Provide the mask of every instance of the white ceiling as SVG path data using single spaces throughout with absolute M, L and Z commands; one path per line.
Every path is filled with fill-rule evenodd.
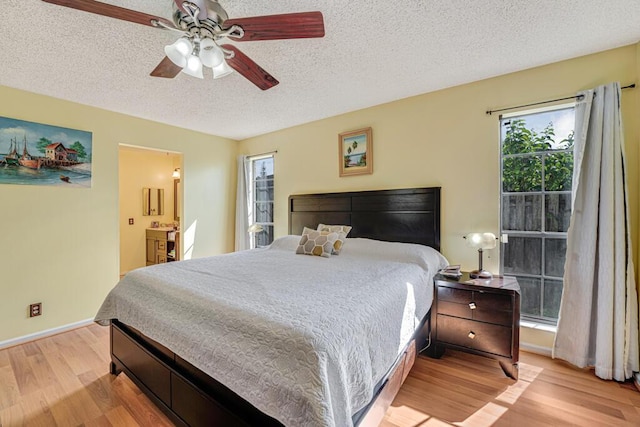
M 174 33 L 79 11 L 34 0 L 2 0 L 0 19 L 0 84 L 139 117 L 238 140 L 398 99 L 637 42 L 640 38 L 640 5 L 637 0 L 441 0 L 407 0 L 394 2 L 375 0 L 270 0 L 219 0 L 231 18 L 319 10 L 324 14 L 326 34 L 325 38 L 236 43 L 240 49 L 280 81 L 278 86 L 263 92 L 238 74 L 214 81 L 210 75 L 203 80 L 181 74 L 174 79 L 151 78 L 149 74 L 164 56 L 163 47 L 178 38 Z M 170 18 L 172 0 L 105 0 L 111 4 Z

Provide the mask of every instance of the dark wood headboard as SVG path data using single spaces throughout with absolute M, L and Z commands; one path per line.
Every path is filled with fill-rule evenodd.
M 316 228 L 318 223 L 349 225 L 353 227 L 348 237 L 360 237 L 388 241 L 423 244 L 440 250 L 440 187 L 334 193 L 294 195 L 289 196 L 289 234 L 301 234 L 304 227 Z

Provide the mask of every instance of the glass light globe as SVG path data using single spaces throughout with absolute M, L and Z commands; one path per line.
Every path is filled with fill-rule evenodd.
M 224 59 L 223 60 L 220 65 L 216 66 L 218 67 L 213 67 L 213 78 L 216 79 L 223 77 L 224 77 L 230 74 L 234 71 L 227 63 Z
M 193 50 L 193 46 L 190 40 L 186 37 L 182 37 L 172 44 L 165 46 L 164 51 L 168 58 L 176 65 L 183 68 L 187 65 L 187 61 Z
M 209 38 L 203 38 L 200 43 L 200 58 L 203 64 L 208 67 L 213 68 L 219 66 L 224 60 L 224 54 L 220 47 L 215 43 L 215 41 Z
M 203 79 L 203 65 L 199 57 L 195 55 L 190 55 L 185 66 L 182 71 L 186 74 L 202 79 Z

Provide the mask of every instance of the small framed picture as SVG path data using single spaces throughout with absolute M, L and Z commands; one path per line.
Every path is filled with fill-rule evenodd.
M 339 163 L 340 176 L 346 176 L 366 174 L 372 174 L 373 170 L 372 128 L 368 128 L 345 132 L 339 134 Z
M 151 228 L 159 228 L 159 222 L 157 221 L 152 221 L 151 224 Z

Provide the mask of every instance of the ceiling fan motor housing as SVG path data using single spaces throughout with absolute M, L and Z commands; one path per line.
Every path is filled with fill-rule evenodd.
M 206 37 L 213 37 L 222 31 L 223 24 L 228 19 L 228 15 L 222 6 L 216 0 L 175 0 L 173 4 L 174 6 L 173 21 L 176 27 L 195 36 Z M 189 11 L 198 10 L 196 17 L 197 23 Z

